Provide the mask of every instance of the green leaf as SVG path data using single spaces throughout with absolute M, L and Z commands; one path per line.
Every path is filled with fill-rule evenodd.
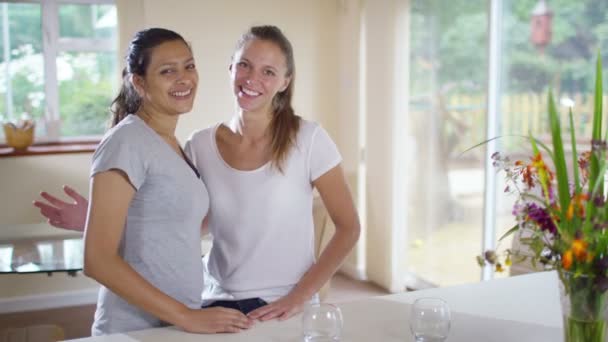
M 553 153 L 549 147 L 541 141 L 535 138 L 532 138 L 529 136 L 517 134 L 508 134 L 510 135 L 505 135 L 499 136 L 489 139 L 486 140 L 473 146 L 468 148 L 459 154 L 458 157 L 460 157 L 466 153 L 476 148 L 484 145 L 491 141 L 507 137 L 514 137 L 526 139 L 534 139 L 537 145 L 538 145 L 546 151 L 552 160 L 553 160 Z
M 593 139 L 600 141 L 601 138 L 602 122 L 602 99 L 603 93 L 602 86 L 603 88 L 602 75 L 602 71 L 601 56 L 599 51 L 597 56 L 596 71 L 596 80 L 595 84 L 594 105 L 593 130 Z
M 498 241 L 502 241 L 502 240 L 518 230 L 519 228 L 519 224 L 516 224 L 505 233 L 500 237 Z
M 569 110 L 570 131 L 571 137 L 572 159 L 574 173 L 573 175 L 574 179 L 575 191 L 576 195 L 581 193 L 581 187 L 579 178 L 578 163 L 578 156 L 576 146 L 576 140 L 573 116 L 571 106 Z
M 554 154 L 552 150 L 545 144 L 541 141 L 535 138 L 534 139 L 534 140 L 538 146 L 539 146 L 548 153 L 549 157 L 554 161 Z
M 567 170 L 561 134 L 561 126 L 558 114 L 552 92 L 550 90 L 548 98 L 549 117 L 552 137 L 555 167 L 557 183 L 559 202 L 561 208 L 560 213 L 561 222 L 566 223 L 566 213 L 570 202 L 569 185 Z
M 602 74 L 601 57 L 598 52 L 598 56 L 596 66 L 595 95 L 594 93 L 594 108 L 592 136 L 592 146 L 602 139 L 602 99 L 603 95 L 602 84 Z M 590 181 L 590 188 L 595 188 L 595 183 L 598 178 L 599 170 L 599 156 L 597 155 L 597 151 L 593 151 L 591 156 Z M 600 186 L 601 193 L 603 193 L 603 183 Z
M 606 171 L 607 165 L 605 162 L 602 162 L 600 166 L 599 173 L 596 180 L 595 179 L 595 184 L 593 188 L 590 193 L 590 199 L 587 204 L 593 204 L 593 200 L 594 196 L 600 193 L 601 184 L 605 183 L 604 182 L 604 175 Z
M 604 194 L 604 184 L 603 173 L 600 173 L 600 160 L 604 163 L 603 156 L 597 154 L 604 152 L 600 150 L 598 151 L 593 149 L 601 140 L 602 136 L 602 99 L 603 95 L 602 74 L 601 56 L 598 51 L 596 66 L 596 74 L 594 100 L 594 108 L 592 136 L 592 150 L 590 165 L 589 185 L 590 193 L 590 203 L 593 203 L 593 194 L 596 193 Z M 596 210 L 595 206 L 591 205 L 587 205 L 587 215 L 584 226 L 588 230 L 591 225 L 590 217 L 594 217 Z
M 503 137 L 504 136 L 496 136 L 498 137 L 491 138 L 486 140 L 471 147 L 467 149 L 460 153 L 458 157 L 459 157 L 471 150 L 476 149 L 476 148 L 484 145 L 491 141 L 499 139 Z

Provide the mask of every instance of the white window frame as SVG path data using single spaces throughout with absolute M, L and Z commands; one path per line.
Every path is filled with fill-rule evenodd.
M 41 8 L 42 42 L 42 47 L 44 67 L 44 80 L 45 102 L 44 122 L 46 127 L 47 136 L 37 136 L 37 142 L 47 142 L 73 140 L 73 138 L 66 139 L 61 137 L 61 119 L 59 111 L 59 88 L 56 63 L 60 52 L 115 52 L 117 48 L 116 43 L 109 39 L 87 38 L 61 38 L 59 23 L 59 6 L 67 4 L 100 5 L 116 5 L 116 0 L 3 0 L 0 2 L 13 3 L 33 3 L 40 4 Z M 7 113 L 8 119 L 15 119 L 15 113 Z M 86 136 L 78 138 L 98 138 L 96 137 Z

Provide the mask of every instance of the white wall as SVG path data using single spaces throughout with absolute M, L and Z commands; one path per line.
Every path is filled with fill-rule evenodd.
M 228 66 L 233 47 L 240 34 L 253 24 L 272 24 L 281 27 L 292 42 L 295 51 L 297 76 L 294 102 L 296 111 L 306 118 L 318 121 L 325 126 L 332 136 L 337 137 L 338 85 L 337 33 L 338 29 L 338 0 L 265 0 L 251 1 L 229 0 L 184 0 L 176 1 L 154 0 L 118 0 L 121 25 L 122 37 L 131 37 L 135 30 L 145 27 L 157 26 L 170 28 L 179 32 L 192 43 L 200 74 L 200 85 L 193 113 L 185 114 L 178 127 L 178 137 L 183 142 L 192 131 L 229 118 L 233 108 L 229 85 Z M 30 204 L 41 189 L 58 192 L 62 184 L 71 184 L 85 193 L 88 187 L 88 174 L 91 154 L 41 156 L 0 159 L 0 224 L 40 222 L 41 218 Z M 0 310 L 8 302 L 15 303 L 30 298 L 41 303 L 50 298 L 61 298 L 64 290 L 88 292 L 97 286 L 80 274 L 76 279 L 59 274 L 49 278 L 44 275 L 0 275 Z M 124 56 L 125 40 L 121 44 L 120 56 Z M 43 297 L 27 297 L 39 294 Z
M 407 68 L 408 52 L 409 0 L 370 0 L 365 2 L 363 23 L 366 37 L 365 65 L 366 89 L 364 93 L 366 100 L 365 110 L 366 114 L 366 161 L 367 204 L 366 219 L 367 229 L 366 266 L 369 279 L 394 292 L 403 290 L 402 276 L 405 263 L 401 252 L 405 246 L 407 195 L 406 185 L 409 174 L 406 169 L 407 161 L 407 108 L 409 73 Z
M 343 167 L 355 201 L 359 210 L 361 222 L 361 232 L 359 242 L 350 254 L 340 270 L 354 279 L 366 279 L 365 248 L 367 232 L 364 212 L 365 208 L 364 201 L 359 200 L 360 196 L 365 196 L 365 192 L 360 192 L 358 184 L 364 176 L 359 170 L 362 152 L 360 148 L 363 137 L 359 134 L 360 126 L 359 117 L 362 111 L 360 97 L 360 93 L 362 77 L 360 70 L 360 65 L 363 61 L 360 57 L 362 21 L 361 23 L 362 7 L 359 0 L 339 1 L 338 16 L 338 54 L 339 59 L 338 72 L 338 104 L 337 119 L 338 123 L 336 140 L 343 158 Z

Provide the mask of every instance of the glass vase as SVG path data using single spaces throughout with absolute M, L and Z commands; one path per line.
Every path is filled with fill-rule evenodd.
M 606 304 L 607 292 L 599 290 L 594 276 L 581 275 L 564 271 L 559 271 L 560 283 L 560 293 L 563 319 L 564 337 L 564 342 L 604 342 L 607 335 L 606 329 L 607 327 L 606 316 Z

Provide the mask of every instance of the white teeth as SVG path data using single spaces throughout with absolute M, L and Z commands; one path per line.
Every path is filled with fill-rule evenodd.
M 171 93 L 172 96 L 183 97 L 189 95 L 191 93 L 191 89 L 189 89 L 189 90 L 181 92 L 175 92 Z
M 252 96 L 256 96 L 260 95 L 260 93 L 247 89 L 243 87 L 242 90 L 246 95 Z

